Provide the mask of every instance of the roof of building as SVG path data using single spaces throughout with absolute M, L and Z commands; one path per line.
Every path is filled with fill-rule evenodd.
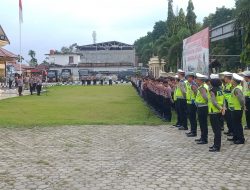
M 13 59 L 18 57 L 18 56 L 14 54 L 7 50 L 0 47 L 0 58 L 7 59 L 5 60 L 9 59 Z
M 4 46 L 5 45 L 10 44 L 10 42 L 2 27 L 1 26 L 0 24 L 0 47 Z
M 75 47 L 79 50 L 84 51 L 91 51 L 108 50 L 134 50 L 134 46 L 132 45 L 127 44 L 116 41 L 110 41 L 108 42 L 99 43 L 86 45 L 80 46 Z

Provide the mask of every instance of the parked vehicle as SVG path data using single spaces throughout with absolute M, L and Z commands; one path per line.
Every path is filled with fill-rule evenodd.
M 72 76 L 72 72 L 71 69 L 62 69 L 61 74 L 61 81 L 64 82 L 72 82 L 73 80 Z
M 88 76 L 89 74 L 89 70 L 85 69 L 79 69 L 78 74 L 79 72 L 79 80 L 80 80 L 84 77 Z
M 59 82 L 59 71 L 57 70 L 49 70 L 47 75 L 48 81 L 49 82 Z

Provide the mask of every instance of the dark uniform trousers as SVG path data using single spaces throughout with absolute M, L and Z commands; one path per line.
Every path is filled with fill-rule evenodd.
M 221 146 L 221 128 L 220 119 L 222 116 L 222 114 L 220 113 L 216 114 L 211 114 L 210 116 L 210 120 L 212 127 L 212 128 L 214 135 L 214 147 L 220 150 Z
M 179 110 L 180 124 L 182 127 L 187 128 L 187 104 L 186 99 L 177 99 L 178 102 L 179 100 L 178 108 Z
M 170 98 L 165 98 L 165 96 L 163 100 L 164 100 L 164 105 L 163 103 L 164 107 L 164 110 L 163 115 L 165 119 L 169 122 L 171 122 L 172 117 L 171 106 L 171 102 Z
M 40 95 L 41 91 L 42 85 L 41 86 L 40 84 L 36 86 L 37 90 L 37 95 Z
M 245 113 L 246 117 L 247 126 L 250 130 L 250 98 L 248 97 L 246 97 L 245 100 L 246 109 Z
M 227 125 L 228 131 L 229 133 L 233 133 L 233 126 L 232 122 L 233 124 L 232 119 L 232 112 L 228 107 L 228 103 L 226 100 L 227 109 L 225 113 L 225 117 L 224 115 Z
M 180 99 L 177 99 L 175 102 L 175 108 L 177 116 L 177 121 L 176 125 L 181 125 L 180 111 L 179 107 L 180 109 Z
M 30 84 L 30 94 L 33 95 L 33 90 L 34 92 L 33 85 L 33 84 Z
M 197 133 L 197 121 L 196 116 L 197 108 L 195 104 L 187 104 L 188 116 L 190 122 L 191 128 L 191 132 L 196 135 Z
M 237 141 L 238 140 L 242 142 L 245 142 L 244 134 L 243 132 L 242 119 L 243 111 L 241 110 L 234 110 L 236 111 L 232 111 L 233 128 L 233 137 L 234 141 Z
M 205 141 L 206 143 L 208 139 L 208 124 L 207 120 L 208 114 L 208 106 L 204 106 L 202 107 L 198 107 L 197 111 L 198 113 L 198 118 L 200 126 L 201 134 L 201 140 Z

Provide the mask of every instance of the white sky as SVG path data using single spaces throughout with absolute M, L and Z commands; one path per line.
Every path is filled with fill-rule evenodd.
M 92 33 L 95 29 L 97 33 L 97 42 L 111 41 L 115 40 L 131 44 L 140 37 L 146 35 L 148 31 L 152 31 L 153 26 L 156 21 L 167 19 L 167 0 L 22 0 L 23 4 L 23 11 L 22 38 L 22 55 L 28 60 L 30 59 L 27 54 L 30 49 L 35 50 L 39 61 L 43 61 L 45 57 L 44 54 L 49 52 L 50 49 L 56 49 L 60 50 L 62 46 L 68 46 L 74 43 L 78 43 L 78 45 L 92 44 Z M 11 43 L 10 45 L 5 46 L 5 48 L 19 55 L 19 23 L 18 0 L 1 0 L 0 7 L 0 23 L 5 31 Z M 202 22 L 203 18 L 211 13 L 215 13 L 216 7 L 224 6 L 228 8 L 234 7 L 234 0 L 193 0 L 198 22 Z M 174 13 L 177 8 L 182 8 L 186 11 L 188 0 L 174 0 Z

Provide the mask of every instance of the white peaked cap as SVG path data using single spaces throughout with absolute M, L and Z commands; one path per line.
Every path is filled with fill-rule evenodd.
M 174 78 L 178 79 L 179 78 L 178 75 L 175 75 Z
M 184 73 L 186 72 L 181 69 L 178 69 L 178 73 Z
M 230 72 L 225 71 L 219 74 L 222 75 L 227 76 L 231 76 L 234 75 Z
M 210 79 L 219 79 L 219 74 L 211 74 L 210 77 Z
M 234 77 L 232 78 L 238 81 L 243 81 L 245 79 L 239 75 L 235 73 L 234 72 L 232 76 Z
M 245 77 L 250 77 L 250 71 L 244 71 L 243 74 Z
M 197 80 L 198 79 L 206 79 L 209 78 L 205 75 L 198 73 L 196 73 Z

